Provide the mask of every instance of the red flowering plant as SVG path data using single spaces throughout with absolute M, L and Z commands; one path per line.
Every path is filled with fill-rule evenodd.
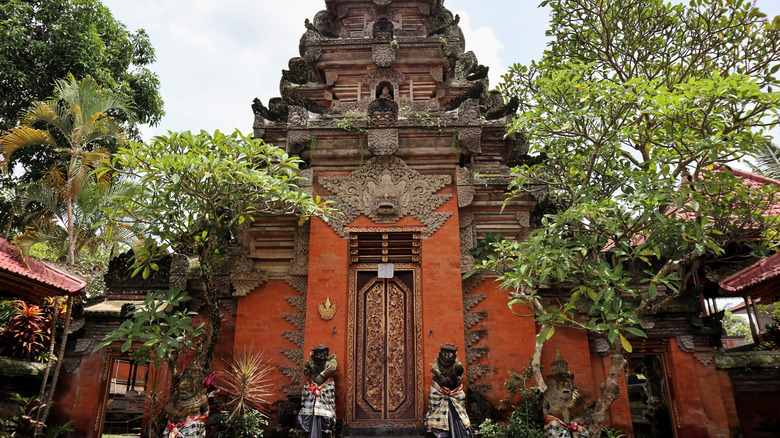
M 15 302 L 9 319 L 4 327 L 0 328 L 0 350 L 5 355 L 43 362 L 49 361 L 47 348 L 51 339 L 53 315 L 60 316 L 61 310 L 54 301 L 46 301 L 42 307 L 19 300 Z

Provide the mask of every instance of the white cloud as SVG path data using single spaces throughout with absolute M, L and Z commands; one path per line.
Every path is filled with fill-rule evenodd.
M 480 27 L 472 28 L 468 12 L 460 10 L 454 12 L 460 16 L 460 26 L 463 32 L 466 43 L 466 51 L 472 50 L 480 63 L 489 67 L 489 76 L 491 88 L 495 86 L 500 78 L 506 71 L 506 63 L 502 62 L 498 54 L 504 47 L 501 41 L 497 38 L 493 29 L 489 27 Z

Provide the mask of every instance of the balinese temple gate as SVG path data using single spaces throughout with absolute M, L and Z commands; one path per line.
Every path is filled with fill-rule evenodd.
M 510 168 L 526 151 L 515 135 L 506 136 L 507 118 L 515 113 L 498 93 L 488 92 L 487 68 L 479 64 L 473 52 L 467 52 L 458 19 L 436 1 L 326 1 L 327 9 L 317 13 L 300 41 L 300 56 L 291 59 L 282 76 L 281 98 L 271 99 L 267 108 L 256 99 L 254 135 L 305 159 L 306 188 L 332 202 L 343 215 L 326 222 L 317 219 L 298 227 L 296 218 L 258 220 L 247 229 L 245 244 L 255 268 L 268 273 L 268 281 L 238 300 L 235 344 L 261 347 L 279 363 L 280 398 L 300 395 L 301 367 L 313 345 L 326 344 L 340 360 L 336 378 L 338 415 L 351 430 L 391 426 L 420 428 L 426 408 L 431 364 L 442 343 L 453 342 L 467 365 L 467 379 L 471 392 L 486 394 L 494 386 L 497 401 L 503 386 L 484 378 L 496 365 L 509 370 L 511 357 L 491 358 L 489 335 L 496 344 L 514 344 L 510 332 L 487 334 L 487 306 L 506 309 L 506 293 L 495 293 L 491 304 L 478 289 L 479 279 L 463 282 L 460 276 L 474 265 L 469 250 L 476 246 L 478 234 L 499 233 L 506 237 L 521 237 L 528 227 L 532 200 L 515 200 L 501 213 Z M 515 344 L 512 355 L 524 353 Z
M 472 424 L 496 414 L 510 370 L 523 371 L 533 353 L 537 329 L 532 318 L 517 317 L 507 307 L 507 293 L 486 275 L 461 276 L 475 265 L 470 252 L 483 237 L 500 233 L 503 237 L 522 239 L 530 228 L 535 206 L 534 199 L 515 199 L 504 205 L 510 167 L 530 159 L 523 139 L 505 128 L 518 107 L 489 89 L 487 70 L 467 48 L 457 18 L 437 0 L 325 0 L 325 10 L 315 13 L 300 41 L 300 52 L 282 73 L 279 98 L 254 102 L 254 136 L 304 159 L 301 187 L 329 200 L 343 214 L 326 222 L 316 219 L 300 224 L 296 217 L 261 217 L 247 226 L 223 277 L 224 293 L 220 301 L 225 317 L 217 356 L 226 357 L 235 350 L 261 350 L 273 366 L 273 425 L 280 433 L 293 425 L 303 383 L 303 365 L 314 345 L 325 344 L 338 359 L 335 379 L 337 416 L 345 434 L 357 435 L 391 427 L 398 433 L 421 431 L 432 374 L 429 369 L 442 344 L 453 342 L 466 369 L 464 379 Z M 651 376 L 649 390 L 666 413 L 669 431 L 677 438 L 728 436 L 738 422 L 728 375 L 715 369 L 713 340 L 721 334 L 702 320 L 698 303 L 685 303 L 642 324 L 649 338 L 635 341 L 628 374 Z M 91 353 L 92 345 L 121 320 L 120 303 L 139 298 L 145 290 L 182 286 L 198 290 L 185 260 L 174 258 L 147 282 L 128 278 L 116 260 L 107 279 L 110 299 L 97 310 L 85 309 L 85 324 L 66 358 L 63 388 L 58 413 L 61 418 L 73 419 L 82 436 L 99 436 L 106 415 L 110 376 L 122 354 L 111 350 Z M 542 362 L 547 372 L 560 349 L 585 401 L 595 400 L 608 365 L 607 345 L 582 331 L 560 328 L 546 344 Z M 611 426 L 630 434 L 634 429 L 628 397 L 639 388 L 629 380 L 611 411 Z M 551 304 L 562 290 L 544 291 Z

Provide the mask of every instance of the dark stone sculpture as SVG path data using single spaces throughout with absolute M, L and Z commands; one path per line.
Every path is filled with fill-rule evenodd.
M 329 112 L 328 108 L 308 98 L 301 97 L 293 91 L 290 87 L 284 86 L 284 79 L 283 83 L 280 87 L 282 98 L 286 101 L 288 105 L 301 106 L 307 109 L 308 111 L 319 114 L 325 114 Z
M 336 369 L 337 363 L 335 354 L 329 356 L 329 348 L 322 344 L 312 347 L 311 358 L 305 362 L 303 373 L 310 378 L 310 382 L 305 384 L 302 394 L 302 407 L 297 418 L 298 427 L 308 434 L 308 438 L 319 438 L 325 436 L 332 436 L 335 429 L 336 416 L 335 399 L 335 385 L 332 376 Z
M 438 12 L 434 15 L 432 15 L 426 20 L 425 25 L 428 36 L 439 35 L 443 34 L 449 26 L 453 25 L 458 26 L 460 19 L 459 15 L 454 18 L 451 12 L 445 8 L 440 8 Z
M 255 98 L 251 106 L 256 118 L 259 116 L 263 119 L 278 123 L 284 123 L 287 121 L 289 109 L 287 102 L 281 98 L 277 97 L 269 100 L 269 108 L 266 108 L 258 98 Z
M 394 24 L 385 18 L 383 18 L 376 22 L 373 26 L 373 37 L 374 41 L 379 42 L 388 42 L 392 40 L 394 35 Z
M 519 99 L 514 95 L 505 105 L 503 99 L 498 91 L 493 90 L 489 92 L 488 97 L 486 100 L 486 107 L 487 111 L 485 116 L 486 120 L 496 120 L 507 116 L 514 115 L 517 111 L 519 107 Z
M 316 14 L 313 20 L 313 25 L 307 18 L 305 21 L 305 27 L 316 32 L 325 37 L 332 38 L 338 38 L 341 27 L 341 20 L 330 12 L 326 10 L 322 10 Z
M 388 87 L 384 87 L 380 98 L 375 100 L 369 105 L 368 110 L 370 117 L 372 127 L 385 127 L 393 125 L 396 123 L 398 115 L 398 104 L 391 99 Z
M 304 59 L 300 57 L 290 58 L 288 64 L 289 70 L 282 70 L 282 74 L 283 78 L 294 84 L 303 85 L 312 82 L 317 82 L 318 79 L 316 73 L 311 65 Z
M 479 99 L 482 95 L 486 88 L 484 83 L 480 81 L 474 83 L 471 87 L 462 93 L 451 100 L 447 102 L 442 105 L 442 109 L 445 111 L 450 111 L 457 108 L 464 102 L 469 99 Z
M 457 348 L 451 342 L 441 346 L 440 353 L 433 363 L 431 370 L 434 375 L 429 397 L 429 410 L 425 417 L 425 426 L 437 438 L 466 438 L 471 437 L 470 422 L 466 409 L 466 395 L 462 386 L 462 379 L 464 371 L 464 366 L 456 356 Z
M 555 359 L 551 366 L 552 372 L 547 378 L 548 387 L 543 396 L 543 408 L 545 427 L 545 436 L 555 438 L 589 438 L 586 422 L 589 410 L 574 384 L 574 376 L 569 372 L 567 363 L 558 351 Z
M 163 411 L 169 418 L 169 423 L 165 432 L 181 438 L 200 438 L 205 437 L 205 427 L 209 412 L 208 400 L 204 391 L 200 391 L 195 386 L 204 382 L 202 368 L 198 366 L 189 366 L 180 377 L 176 390 L 177 394 L 164 406 Z

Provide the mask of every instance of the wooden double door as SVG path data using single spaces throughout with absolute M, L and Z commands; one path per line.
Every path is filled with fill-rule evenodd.
M 358 266 L 352 269 L 350 293 L 350 311 L 349 362 L 351 366 L 349 380 L 347 417 L 351 424 L 358 427 L 419 425 L 422 419 L 423 394 L 422 387 L 422 344 L 419 278 L 419 270 L 411 264 L 396 267 L 392 278 L 378 278 L 376 265 Z

